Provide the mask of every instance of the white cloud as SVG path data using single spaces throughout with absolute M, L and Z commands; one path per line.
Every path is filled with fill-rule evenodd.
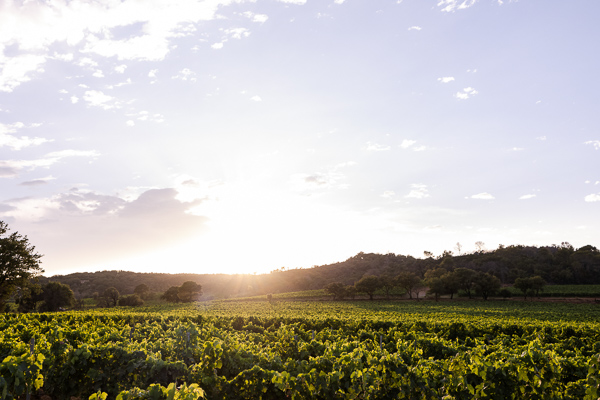
M 380 195 L 382 196 L 380 197 L 387 198 L 391 198 L 395 196 L 397 194 L 393 191 L 384 191 L 384 193 Z
M 161 123 L 165 120 L 163 115 L 158 113 L 152 114 L 147 111 L 139 111 L 141 112 L 126 114 L 127 117 L 134 118 L 139 121 L 144 121 L 157 123 Z M 132 120 L 130 120 L 125 123 L 129 126 L 135 125 L 135 122 Z
M 40 73 L 44 71 L 42 67 L 46 60 L 46 57 L 37 55 L 26 55 L 28 54 L 7 58 L 0 53 L 0 92 L 11 92 L 18 86 L 25 82 L 31 80 L 31 75 L 36 72 Z M 1 24 L 2 19 L 0 16 L 0 37 L 2 37 L 2 31 Z M 0 50 L 2 47 L 2 43 L 0 39 Z
M 262 100 L 263 99 L 259 96 L 256 95 L 252 97 L 249 99 L 256 102 L 261 102 Z
M 241 39 L 244 37 L 248 37 L 251 33 L 248 29 L 240 27 L 241 28 L 233 28 L 225 29 L 224 32 L 226 35 L 234 39 Z
M 448 83 L 453 81 L 456 79 L 453 77 L 441 77 L 437 79 L 437 80 L 442 83 Z
M 117 66 L 114 68 L 115 72 L 122 74 L 124 73 L 127 67 L 127 65 L 123 64 L 118 66 Z
M 537 197 L 536 196 L 535 194 L 528 194 L 526 195 L 520 196 L 519 199 L 521 200 L 525 200 L 533 198 Z
M 423 29 L 419 26 L 412 26 L 408 28 L 409 31 L 414 30 L 419 31 Z
M 245 12 L 241 14 L 253 21 L 251 22 L 263 23 L 267 21 L 268 20 L 268 16 L 264 14 L 256 14 L 249 11 Z
M 369 151 L 387 151 L 391 149 L 391 147 L 386 145 L 377 144 L 377 143 L 368 142 L 366 150 Z
M 520 151 L 524 151 L 524 148 L 517 147 L 513 147 L 512 149 L 511 147 L 511 151 L 520 152 Z
M 585 196 L 584 200 L 587 202 L 600 202 L 600 193 L 596 193 L 598 194 L 592 194 Z
M 16 137 L 12 134 L 16 133 L 20 129 L 24 128 L 26 126 L 19 122 L 12 124 L 4 124 L 0 123 L 0 147 L 6 146 L 14 150 L 20 150 L 26 147 L 40 145 L 47 142 L 52 141 L 44 138 L 35 137 L 31 138 L 27 136 Z
M 103 71 L 98 69 L 99 70 L 97 70 L 91 75 L 97 78 L 103 78 L 104 76 L 104 75 Z
M 36 72 L 42 72 L 44 63 L 50 58 L 68 62 L 72 60 L 72 54 L 48 54 L 53 45 L 58 43 L 73 47 L 77 45 L 81 52 L 106 57 L 115 57 L 120 60 L 128 59 L 157 61 L 163 59 L 173 47 L 171 43 L 173 39 L 187 35 L 196 28 L 192 24 L 215 19 L 219 6 L 231 4 L 232 0 L 214 0 L 208 1 L 186 0 L 155 0 L 150 2 L 132 1 L 100 1 L 94 2 L 68 1 L 9 1 L 3 3 L 0 15 L 0 47 L 16 45 L 20 54 L 12 57 L 0 56 L 0 91 L 10 92 L 16 87 L 32 78 Z M 115 38 L 115 32 L 118 28 L 120 33 L 127 31 L 130 36 Z M 84 62 L 79 65 L 94 66 L 95 60 L 90 63 Z M 293 1 L 298 4 L 302 4 L 306 1 Z
M 470 98 L 470 97 L 475 95 L 478 94 L 478 91 L 471 87 L 466 87 L 468 88 L 464 88 L 462 92 L 456 92 L 455 97 L 461 100 L 465 100 Z
M 583 144 L 590 145 L 591 145 L 597 150 L 599 150 L 600 148 L 600 140 L 594 140 L 592 141 L 587 141 Z
M 100 91 L 91 90 L 85 92 L 83 98 L 90 106 L 100 107 L 106 110 L 114 108 L 118 108 L 117 104 L 114 97 L 107 95 Z
M 217 42 L 219 43 L 215 43 L 211 45 L 211 48 L 216 49 L 222 49 L 224 44 L 222 43 L 224 42 Z
M 279 2 L 293 4 L 299 5 L 303 5 L 306 4 L 307 0 L 278 0 Z
M 127 122 L 126 120 L 126 125 L 130 127 L 135 126 L 135 122 L 132 120 L 128 120 Z
M 71 98 L 70 99 L 73 104 L 74 104 L 78 103 L 79 99 L 77 96 L 71 96 Z
M 476 199 L 487 200 L 491 200 L 495 199 L 494 196 L 486 192 L 481 193 L 477 194 L 471 196 L 471 198 Z
M 342 4 L 346 1 L 344 0 L 334 0 L 334 3 L 337 4 Z
M 540 136 L 535 138 L 538 140 L 543 141 L 547 140 L 547 137 L 545 136 Z
M 185 81 L 197 82 L 196 73 L 187 68 L 184 68 L 176 75 L 171 78 L 173 79 L 177 79 Z
M 9 177 L 11 178 L 16 176 L 23 170 L 33 170 L 37 168 L 48 168 L 65 158 L 72 157 L 89 157 L 94 158 L 100 155 L 97 151 L 93 151 L 71 150 L 66 150 L 48 153 L 42 158 L 31 160 L 0 160 L 0 177 Z
M 156 78 L 156 74 L 158 71 L 158 69 L 152 69 L 150 72 L 149 70 L 148 77 L 152 78 Z
M 409 140 L 405 139 L 405 141 L 404 139 L 400 145 L 401 148 L 406 149 L 410 147 L 416 143 L 416 141 L 414 140 Z
M 414 146 L 412 150 L 416 152 L 425 151 L 427 149 L 426 146 L 422 145 L 422 146 L 415 147 Z
M 422 184 L 412 184 L 411 186 L 413 189 L 405 196 L 403 197 L 408 198 L 412 198 L 421 199 L 429 197 L 427 186 Z
M 457 10 L 460 10 L 468 8 L 474 5 L 478 0 L 462 0 L 464 1 L 456 0 L 441 0 L 437 3 L 438 7 L 442 7 L 442 11 L 447 12 L 453 12 Z

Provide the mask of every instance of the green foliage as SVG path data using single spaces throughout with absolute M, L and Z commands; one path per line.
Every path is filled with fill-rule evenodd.
M 144 304 L 144 300 L 137 295 L 138 294 L 134 294 L 132 295 L 122 296 L 119 300 L 119 306 L 137 307 L 141 306 Z
M 271 304 L 263 301 L 218 302 L 133 308 L 100 309 L 78 312 L 0 315 L 0 393 L 0 399 L 14 399 L 40 389 L 53 399 L 87 398 L 98 399 L 282 399 L 357 399 L 439 399 L 505 398 L 509 399 L 598 398 L 600 378 L 600 310 L 596 305 L 501 301 L 473 302 L 331 302 L 279 301 Z
M 373 300 L 373 296 L 376 291 L 382 287 L 381 281 L 378 277 L 371 275 L 367 275 L 362 278 L 354 285 L 358 293 L 359 292 L 366 293 L 369 297 L 370 300 Z
M 5 222 L 0 221 L 0 312 L 4 311 L 6 301 L 17 288 L 26 286 L 29 279 L 43 272 L 39 262 L 42 255 L 35 252 L 35 247 L 30 244 L 27 237 L 15 232 L 8 234 L 9 228 Z

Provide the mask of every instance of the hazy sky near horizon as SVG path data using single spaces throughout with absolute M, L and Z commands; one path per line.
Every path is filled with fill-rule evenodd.
M 113 269 L 156 272 L 266 272 L 280 267 L 295 268 L 342 261 L 361 251 L 422 256 L 425 250 L 440 254 L 460 243 L 470 252 L 480 240 L 491 250 L 500 244 L 548 245 L 568 241 L 576 247 L 600 244 L 600 57 L 598 53 L 600 3 L 587 1 L 487 0 L 5 0 L 0 5 L 0 220 L 28 237 L 42 255 L 46 274 Z

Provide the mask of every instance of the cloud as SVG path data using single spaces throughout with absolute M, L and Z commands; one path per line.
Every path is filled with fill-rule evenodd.
M 545 136 L 540 136 L 535 138 L 538 140 L 543 141 L 547 140 L 547 137 Z
M 197 81 L 196 74 L 196 73 L 187 68 L 185 68 L 180 71 L 179 71 L 177 75 L 173 76 L 172 79 L 176 79 L 186 81 L 195 82 Z
M 217 42 L 219 43 L 215 43 L 211 45 L 211 48 L 215 49 L 219 50 L 217 49 L 222 49 L 224 45 L 223 42 Z
M 38 186 L 47 185 L 50 180 L 54 180 L 57 179 L 49 175 L 49 177 L 33 180 L 20 183 L 21 186 L 35 187 Z
M 118 66 L 117 66 L 114 68 L 115 72 L 122 74 L 124 73 L 127 67 L 127 65 L 123 64 Z
M 586 141 L 584 144 L 588 145 L 592 145 L 596 150 L 599 150 L 600 148 L 600 140 L 593 140 L 591 141 Z
M 0 177 L 11 178 L 17 176 L 22 170 L 26 170 L 30 171 L 39 168 L 47 168 L 66 158 L 73 157 L 87 157 L 94 158 L 100 155 L 97 151 L 93 151 L 75 150 L 69 149 L 66 150 L 48 153 L 42 158 L 31 160 L 0 160 Z
M 407 29 L 410 31 L 414 30 L 419 31 L 423 29 L 419 26 L 412 26 Z
M 437 79 L 437 80 L 442 83 L 448 83 L 453 81 L 456 79 L 453 77 L 441 77 Z
M 461 100 L 465 100 L 470 98 L 470 97 L 475 95 L 478 94 L 478 91 L 471 87 L 466 87 L 468 88 L 464 88 L 462 92 L 456 92 L 455 97 Z
M 139 111 L 141 112 L 125 114 L 127 117 L 134 118 L 139 121 L 144 121 L 158 123 L 162 123 L 166 120 L 163 115 L 158 113 L 151 114 L 150 112 L 146 111 Z M 135 126 L 135 121 L 131 120 L 126 121 L 126 125 L 131 126 Z
M 407 149 L 416 143 L 416 141 L 414 140 L 405 140 L 407 139 L 403 140 L 401 144 L 400 145 L 401 148 L 406 149 Z
M 245 11 L 247 12 L 242 13 L 242 15 L 248 18 L 253 22 L 262 23 L 266 22 L 268 20 L 268 16 L 264 14 L 256 14 L 249 11 Z
M 366 150 L 369 151 L 377 151 L 375 152 L 383 151 L 387 151 L 391 149 L 391 147 L 386 145 L 382 145 L 375 143 L 368 142 L 367 145 Z
M 523 148 L 518 147 L 514 147 L 509 150 L 513 151 L 518 152 L 526 150 Z
M 438 7 L 442 7 L 441 11 L 448 12 L 454 12 L 458 10 L 466 9 L 474 5 L 478 0 L 462 0 L 464 1 L 456 0 L 441 0 L 437 3 Z
M 391 198 L 395 196 L 397 194 L 393 191 L 384 191 L 384 193 L 380 195 L 382 196 L 380 197 L 387 198 Z
M 422 184 L 412 184 L 411 186 L 413 189 L 405 196 L 403 197 L 408 198 L 412 198 L 421 199 L 429 197 L 427 186 Z
M 596 193 L 598 194 L 590 194 L 586 196 L 585 196 L 584 200 L 587 202 L 599 202 L 600 200 L 600 193 Z
M 0 91 L 9 92 L 43 71 L 43 67 L 49 57 L 64 62 L 72 62 L 72 56 L 70 52 L 64 55 L 56 54 L 49 54 L 55 43 L 72 47 L 78 46 L 79 52 L 107 57 L 114 57 L 119 60 L 137 60 L 158 61 L 163 60 L 173 47 L 171 43 L 174 39 L 187 35 L 195 29 L 194 24 L 215 19 L 219 7 L 230 4 L 232 0 L 214 0 L 208 1 L 186 0 L 156 0 L 151 2 L 127 1 L 100 1 L 96 2 L 64 1 L 43 2 L 39 1 L 14 1 L 4 2 L 0 16 L 0 48 L 16 45 L 18 49 L 18 55 L 8 57 L 0 52 Z M 298 4 L 302 4 L 306 1 L 294 1 Z
M 12 92 L 15 88 L 23 83 L 31 80 L 31 76 L 34 73 L 42 73 L 44 70 L 42 66 L 46 60 L 46 56 L 34 55 L 20 55 L 8 58 L 0 54 L 0 92 Z M 2 37 L 2 29 L 0 28 L 0 37 Z M 2 43 L 0 40 L 0 50 L 2 47 Z M 0 27 L 2 22 L 2 18 L 0 18 Z
M 249 99 L 256 102 L 261 102 L 262 100 L 263 99 L 259 96 L 256 95 L 252 97 Z
M 472 199 L 491 200 L 495 199 L 494 196 L 486 192 L 481 193 L 477 194 L 471 196 Z
M 40 145 L 47 142 L 52 141 L 44 138 L 35 137 L 31 138 L 27 136 L 23 136 L 19 137 L 12 135 L 19 130 L 26 127 L 23 123 L 18 122 L 11 124 L 4 124 L 0 123 L 0 147 L 5 146 L 10 148 L 13 150 L 20 150 L 26 147 Z
M 190 236 L 202 233 L 206 227 L 207 218 L 192 214 L 191 209 L 201 203 L 201 198 L 186 203 L 177 199 L 178 192 L 171 188 L 146 190 L 135 198 L 128 200 L 117 195 L 107 195 L 89 191 L 74 190 L 44 198 L 27 198 L 6 202 L 11 208 L 0 215 L 19 219 L 22 225 L 29 225 L 28 231 L 37 231 L 36 248 L 45 249 L 46 257 L 60 257 L 63 264 L 78 266 L 107 261 L 140 252 L 167 246 Z M 59 264 L 58 260 L 54 259 L 54 263 Z
M 521 200 L 525 200 L 534 198 L 537 196 L 534 194 L 529 194 L 521 196 L 518 198 Z
M 103 109 L 107 110 L 115 108 L 119 108 L 119 104 L 114 97 L 107 95 L 100 91 L 93 90 L 89 90 L 84 93 L 83 100 L 87 102 L 90 106 L 103 108 Z
M 278 0 L 279 2 L 291 4 L 302 5 L 306 4 L 307 0 Z

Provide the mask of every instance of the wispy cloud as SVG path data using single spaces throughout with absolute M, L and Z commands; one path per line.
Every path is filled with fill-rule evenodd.
M 386 198 L 392 198 L 397 194 L 393 191 L 384 191 L 384 193 L 380 195 L 381 197 Z
M 534 194 L 525 194 L 527 195 L 520 196 L 519 199 L 521 200 L 525 200 L 534 198 L 537 196 Z
M 174 79 L 185 81 L 196 82 L 197 80 L 196 75 L 197 74 L 188 68 L 185 68 L 181 70 L 175 75 L 171 77 Z
M 0 160 L 0 177 L 11 178 L 18 176 L 21 171 L 26 170 L 30 171 L 39 168 L 47 168 L 55 164 L 65 158 L 72 157 L 87 157 L 94 158 L 100 155 L 97 151 L 91 150 L 91 151 L 67 149 L 60 151 L 48 153 L 42 158 L 30 160 Z
M 17 131 L 26 127 L 24 123 L 19 122 L 11 124 L 4 124 L 0 123 L 0 147 L 5 146 L 10 148 L 13 150 L 20 150 L 27 147 L 40 145 L 47 142 L 52 141 L 44 138 L 36 137 L 31 138 L 27 136 L 21 136 L 19 137 L 12 135 L 17 132 Z
M 491 200 L 495 199 L 495 197 L 489 193 L 485 192 L 477 194 L 471 196 L 470 198 L 474 199 L 487 200 Z
M 448 83 L 453 81 L 456 79 L 453 77 L 441 77 L 437 79 L 437 80 L 442 83 Z
M 597 194 L 590 194 L 584 197 L 584 200 L 587 202 L 599 202 L 600 200 L 600 193 L 595 193 Z
M 93 90 L 89 90 L 84 93 L 83 100 L 87 102 L 89 106 L 98 107 L 107 110 L 121 107 L 120 105 L 114 97 L 105 94 L 101 91 Z
M 367 144 L 366 150 L 369 151 L 379 152 L 380 151 L 387 151 L 391 149 L 391 147 L 387 145 L 383 145 L 375 143 L 369 142 Z
M 403 197 L 408 198 L 412 198 L 421 199 L 425 198 L 430 197 L 430 196 L 428 192 L 427 185 L 421 184 L 413 184 L 411 185 L 412 189 L 406 196 Z
M 478 0 L 440 0 L 437 5 L 442 8 L 441 10 L 445 12 L 453 12 L 457 10 L 467 9 L 475 4 Z
M 404 139 L 400 145 L 401 148 L 406 149 L 407 149 L 415 144 L 416 142 L 415 140 L 411 140 L 405 139 L 405 141 Z
M 592 145 L 596 150 L 599 150 L 600 148 L 600 140 L 593 140 L 591 141 L 586 141 L 584 144 L 588 145 Z
M 478 91 L 471 87 L 468 87 L 463 89 L 463 91 L 455 93 L 455 97 L 461 100 L 465 100 L 479 93 L 478 92 Z
M 419 31 L 423 29 L 419 26 L 412 26 L 408 28 L 409 31 L 413 31 L 411 30 Z

